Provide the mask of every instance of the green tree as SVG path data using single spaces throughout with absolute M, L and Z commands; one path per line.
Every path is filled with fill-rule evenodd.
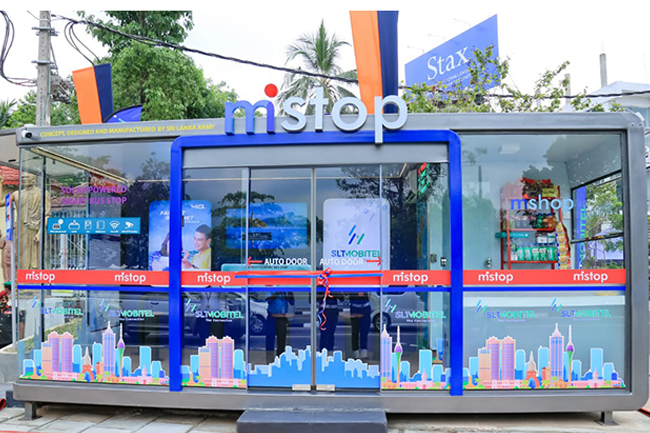
M 12 109 L 16 104 L 16 100 L 7 101 L 0 101 L 0 129 L 4 129 L 8 127 L 9 122 L 12 115 Z
M 329 35 L 322 20 L 319 28 L 315 34 L 304 34 L 293 44 L 288 46 L 286 54 L 288 63 L 296 59 L 300 60 L 303 68 L 307 71 L 334 77 L 352 79 L 357 79 L 356 70 L 343 71 L 338 64 L 341 48 L 350 44 L 340 40 L 334 34 Z M 293 73 L 287 73 L 285 77 L 278 99 L 281 105 L 290 97 L 300 97 L 306 99 L 313 97 L 316 87 L 323 87 L 324 96 L 330 100 L 325 112 L 330 113 L 335 102 L 343 97 L 354 96 L 340 81 L 324 78 L 320 78 Z M 314 106 L 309 104 L 306 108 L 306 114 L 314 114 Z
M 135 41 L 104 29 L 89 26 L 89 32 L 103 44 L 109 48 L 109 56 L 101 60 L 112 64 L 114 107 L 119 108 L 143 104 L 142 120 L 184 119 L 214 117 L 223 117 L 225 101 L 236 101 L 237 96 L 235 92 L 227 88 L 225 83 L 214 84 L 204 77 L 202 69 L 196 66 L 192 59 L 181 51 Z M 187 11 L 107 11 L 108 20 L 102 20 L 79 11 L 81 17 L 99 23 L 128 34 L 161 40 L 168 43 L 177 44 L 182 42 L 193 27 L 192 14 Z
M 83 10 L 77 13 L 83 18 L 123 32 L 129 34 L 159 40 L 173 44 L 179 44 L 185 40 L 189 32 L 194 27 L 192 12 L 188 11 L 106 11 L 107 20 L 98 19 L 95 15 L 87 15 Z M 114 54 L 131 45 L 130 40 L 108 30 L 96 27 L 89 27 L 89 31 L 99 42 L 108 47 L 110 52 Z
M 16 108 L 12 113 L 10 118 L 5 127 L 10 128 L 17 128 L 27 124 L 36 124 L 36 102 L 37 96 L 35 90 L 30 90 L 22 99 L 18 101 Z M 80 123 L 78 111 L 76 94 L 72 91 L 71 103 L 67 104 L 62 102 L 53 102 L 51 106 L 51 125 L 59 125 L 78 124 Z
M 403 96 L 409 108 L 410 113 L 437 112 L 557 112 L 562 106 L 570 84 L 567 77 L 559 78 L 570 64 L 567 60 L 554 69 L 545 71 L 534 84 L 532 93 L 525 93 L 506 83 L 509 73 L 509 60 L 501 60 L 493 56 L 492 45 L 483 50 L 474 50 L 474 55 L 467 64 L 470 80 L 468 86 L 449 86 L 440 82 L 432 86 L 417 84 L 411 87 Z M 592 104 L 585 90 L 572 97 L 571 106 L 577 111 L 605 111 L 601 104 Z M 615 104 L 611 111 L 621 111 L 621 107 Z M 499 94 L 508 96 L 494 96 Z

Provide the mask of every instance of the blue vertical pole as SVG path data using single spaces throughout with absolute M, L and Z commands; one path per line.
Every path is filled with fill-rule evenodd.
M 450 131 L 449 136 L 449 177 L 451 256 L 450 322 L 450 342 L 451 378 L 450 395 L 459 396 L 463 394 L 463 229 L 462 206 L 462 191 L 461 144 L 458 135 Z
M 183 192 L 182 177 L 183 150 L 179 138 L 172 143 L 171 152 L 170 177 L 170 224 L 169 231 L 170 235 L 169 244 L 169 364 L 169 381 L 170 391 L 182 391 L 181 377 L 183 316 L 181 288 L 182 224 L 182 196 Z

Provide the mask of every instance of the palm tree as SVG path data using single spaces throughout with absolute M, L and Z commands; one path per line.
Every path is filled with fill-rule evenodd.
M 351 44 L 338 40 L 335 34 L 329 35 L 322 20 L 318 30 L 315 34 L 304 34 L 296 42 L 287 48 L 287 63 L 297 58 L 301 60 L 305 70 L 311 72 L 329 76 L 357 80 L 356 70 L 344 71 L 337 64 L 340 54 L 340 48 Z M 329 99 L 329 104 L 326 108 L 326 112 L 330 113 L 335 102 L 343 97 L 354 96 L 345 86 L 344 82 L 327 78 L 315 77 L 294 73 L 287 73 L 285 77 L 278 99 L 281 108 L 289 97 L 300 97 L 306 100 L 314 96 L 316 87 L 323 87 L 324 96 Z M 314 114 L 314 105 L 306 105 L 306 114 Z
M 15 99 L 10 101 L 0 101 L 0 129 L 8 127 L 12 113 L 12 109 L 16 104 Z

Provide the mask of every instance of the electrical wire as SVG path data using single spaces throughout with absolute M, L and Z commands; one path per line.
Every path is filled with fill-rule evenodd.
M 74 23 L 70 28 L 70 33 L 73 38 L 90 53 L 96 60 L 98 62 L 100 61 L 99 57 L 89 48 L 83 42 L 76 34 L 74 30 Z
M 358 84 L 358 80 L 340 77 L 297 69 L 289 68 L 223 55 L 181 45 L 173 44 L 159 40 L 138 35 L 132 35 L 102 24 L 86 20 L 78 20 L 55 14 L 51 16 L 68 21 L 66 27 L 70 26 L 71 30 L 76 24 L 81 24 L 102 29 L 132 40 L 149 45 L 160 46 L 181 51 L 194 53 L 219 59 L 293 74 L 339 81 L 349 84 Z M 590 98 L 607 97 L 621 97 L 626 96 L 650 94 L 650 90 L 615 93 L 599 94 L 577 95 L 564 95 L 560 99 Z M 480 95 L 484 97 L 509 98 L 517 98 L 517 95 L 488 93 Z M 541 96 L 541 99 L 556 99 L 555 97 L 549 96 Z M 410 89 L 409 86 L 400 85 L 400 89 Z M 91 60 L 84 55 L 87 60 Z M 82 52 L 76 48 L 80 53 Z M 74 34 L 73 30 L 70 31 Z
M 70 21 L 73 25 L 83 24 L 99 28 L 117 34 L 126 38 L 150 45 L 156 46 L 160 46 L 187 52 L 190 52 L 206 56 L 253 66 L 261 67 L 278 71 L 314 77 L 340 81 L 351 84 L 356 84 L 359 80 L 332 76 L 324 74 L 267 64 L 214 53 L 180 45 L 173 44 L 139 35 L 132 35 L 110 27 L 105 25 L 85 20 L 77 20 L 58 15 L 52 15 Z
M 76 44 L 71 29 L 74 24 L 70 22 L 67 22 L 64 28 L 64 36 L 66 40 L 75 51 L 76 51 L 90 63 L 94 65 L 93 61 L 82 52 Z
M 0 11 L 0 15 L 4 18 L 5 24 L 5 32 L 1 49 L 0 50 L 0 77 L 13 84 L 24 86 L 32 87 L 36 85 L 34 81 L 26 78 L 8 77 L 4 70 L 6 61 L 9 53 L 13 45 L 15 32 L 13 23 L 8 15 L 5 11 Z

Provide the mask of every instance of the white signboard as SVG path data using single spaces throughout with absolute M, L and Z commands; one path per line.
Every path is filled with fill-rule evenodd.
M 390 269 L 390 209 L 387 199 L 327 199 L 324 203 L 323 224 L 324 228 L 323 251 L 323 258 L 321 262 L 324 268 L 329 267 L 334 270 L 373 270 Z

